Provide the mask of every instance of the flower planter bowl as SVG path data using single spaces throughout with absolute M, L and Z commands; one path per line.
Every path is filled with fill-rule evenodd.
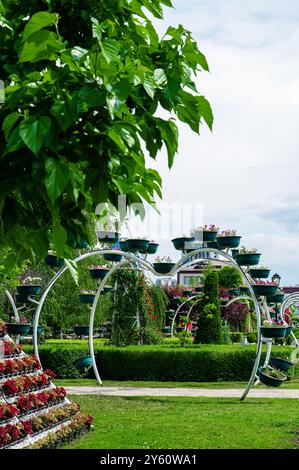
M 248 287 L 242 286 L 240 288 L 239 286 L 240 293 L 243 294 L 250 295 L 250 291 Z
M 167 274 L 172 270 L 175 265 L 175 263 L 153 263 L 154 270 L 158 273 L 161 274 Z
M 109 272 L 109 268 L 92 268 L 89 270 L 91 275 L 94 279 L 104 279 Z
M 30 324 L 12 323 L 8 323 L 6 324 L 7 328 L 7 333 L 10 335 L 24 335 L 22 336 L 29 334 L 31 325 Z
M 91 367 L 92 365 L 92 360 L 90 356 L 86 356 L 78 359 L 74 362 L 74 366 L 81 372 L 82 372 L 87 368 Z
M 261 279 L 268 278 L 270 273 L 270 269 L 250 269 L 249 272 L 250 276 L 255 279 Z
M 279 294 L 276 294 L 272 296 L 268 296 L 267 298 L 267 302 L 270 303 L 282 303 L 284 299 L 284 295 L 283 293 L 281 294 L 277 293 Z
M 130 251 L 129 250 L 128 245 L 128 241 L 126 240 L 122 240 L 124 241 L 119 241 L 119 244 L 121 251 L 126 252 Z
M 101 292 L 100 295 L 105 295 L 103 294 L 109 293 L 113 291 L 113 287 L 107 286 L 105 286 Z
M 287 360 L 279 358 L 271 358 L 269 362 L 269 365 L 275 368 L 284 372 L 287 372 L 294 364 L 291 362 Z
M 219 249 L 219 247 L 217 242 L 216 240 L 214 241 L 209 241 L 207 242 L 207 246 L 208 248 Z
M 65 259 L 59 258 L 55 255 L 50 255 L 50 254 L 46 256 L 45 261 L 48 266 L 53 267 L 63 267 L 65 263 L 64 260 Z
M 245 254 L 236 254 L 235 257 L 236 262 L 241 266 L 249 266 L 258 265 L 260 260 L 261 254 L 259 253 L 249 253 Z
M 219 236 L 216 238 L 218 246 L 218 248 L 222 249 L 229 248 L 238 248 L 238 247 L 240 244 L 241 236 L 236 236 L 233 235 L 229 236 Z
M 151 242 L 150 241 L 146 250 L 147 253 L 150 254 L 154 254 L 156 253 L 159 246 L 159 244 L 157 243 Z
M 128 245 L 128 249 L 129 251 L 134 252 L 139 251 L 137 252 L 145 253 L 147 249 L 149 244 L 149 240 L 143 239 L 128 239 L 127 241 Z
M 265 374 L 264 372 L 266 368 L 264 367 L 258 369 L 258 376 L 261 382 L 266 385 L 268 386 L 275 387 L 279 387 L 285 380 L 286 382 L 286 376 L 282 374 L 284 376 L 283 377 L 279 379 L 277 378 L 271 377 Z
M 232 249 L 231 250 L 231 254 L 234 259 L 235 259 L 236 255 L 239 253 L 239 249 L 234 248 Z
M 103 243 L 111 243 L 113 244 L 118 242 L 120 237 L 120 234 L 117 232 L 102 231 L 98 231 L 97 234 L 98 240 Z
M 19 304 L 30 304 L 31 306 L 32 302 L 29 299 L 29 296 L 22 295 L 17 294 L 15 295 L 16 301 L 16 303 Z M 35 295 L 31 295 L 30 297 L 33 298 L 35 297 Z
M 165 335 L 166 334 L 170 334 L 171 332 L 171 327 L 169 326 L 165 327 L 162 329 L 162 331 Z
M 275 295 L 278 289 L 278 287 L 277 285 L 257 284 L 253 284 L 252 287 L 254 291 L 254 293 L 258 296 L 265 296 L 267 297 Z
M 122 258 L 122 256 L 121 254 L 107 253 L 105 254 L 103 254 L 103 258 L 107 261 L 116 262 L 120 262 Z
M 79 298 L 81 303 L 92 304 L 94 300 L 95 296 L 95 294 L 79 294 Z
M 190 243 L 194 242 L 195 241 L 195 237 L 179 237 L 181 238 L 176 238 L 171 240 L 176 250 L 182 251 L 186 249 L 190 248 Z M 188 246 L 189 243 L 189 248 Z
M 19 295 L 29 297 L 27 296 L 35 295 L 39 295 L 41 291 L 41 286 L 37 285 L 19 285 L 21 286 L 17 286 L 17 291 Z
M 89 326 L 74 326 L 74 328 L 73 328 L 76 335 L 77 336 L 88 336 L 89 334 Z
M 239 296 L 240 294 L 240 289 L 229 289 L 228 291 L 229 295 L 234 296 Z
M 284 338 L 286 334 L 286 327 L 263 327 L 262 325 L 261 329 L 261 333 L 264 338 Z
M 208 242 L 215 241 L 217 237 L 217 231 L 203 231 L 202 234 L 202 239 L 204 242 Z
M 37 335 L 40 335 L 42 332 L 43 328 L 40 326 L 38 326 L 37 329 Z M 33 325 L 31 325 L 30 328 L 29 334 L 32 335 L 33 335 Z

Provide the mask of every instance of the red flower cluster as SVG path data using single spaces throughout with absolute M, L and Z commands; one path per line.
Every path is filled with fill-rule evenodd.
M 7 341 L 5 340 L 3 341 L 4 345 L 4 355 L 6 356 L 10 356 L 19 355 L 22 351 L 22 347 L 19 343 L 18 345 L 13 342 Z
M 1 403 L 0 404 L 0 424 L 1 422 L 12 418 L 19 413 L 19 411 L 17 407 L 11 404 Z
M 92 416 L 88 415 L 86 418 L 85 423 L 85 425 L 89 427 L 89 425 L 90 427 L 94 419 Z
M 24 357 L 16 359 L 4 360 L 0 360 L 0 374 L 6 375 L 21 372 L 27 372 L 37 370 L 41 367 L 36 357 L 34 356 L 24 356 Z
M 37 393 L 30 393 L 26 395 L 22 394 L 18 397 L 17 402 L 18 407 L 21 413 L 24 413 L 29 411 L 33 411 L 46 405 L 51 405 L 59 403 L 63 401 L 66 395 L 66 390 L 62 387 L 58 387 L 43 392 Z
M 37 415 L 33 416 L 28 420 L 22 422 L 28 434 L 33 434 L 41 431 L 48 428 L 56 425 L 64 421 L 69 419 L 74 416 L 79 412 L 80 408 L 78 404 L 74 403 L 65 406 L 50 410 L 42 414 Z
M 44 387 L 50 384 L 50 379 L 55 377 L 55 375 L 52 371 L 46 370 L 45 372 L 32 377 L 27 375 L 18 377 L 8 380 L 2 385 L 2 389 L 5 394 L 13 396 L 22 392 L 27 392 L 31 390 L 36 390 L 40 388 Z
M 8 424 L 5 426 L 0 427 L 0 447 L 2 447 L 8 445 L 25 437 L 26 437 L 27 434 L 24 427 L 22 423 L 20 423 L 16 425 L 12 425 Z

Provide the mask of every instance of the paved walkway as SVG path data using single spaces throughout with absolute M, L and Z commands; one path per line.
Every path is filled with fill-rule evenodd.
M 240 397 L 244 389 L 218 389 L 196 388 L 161 388 L 139 387 L 125 387 L 85 386 L 67 386 L 66 389 L 69 394 L 78 395 L 93 395 L 124 396 L 152 396 L 157 397 L 166 396 L 199 397 Z M 255 398 L 299 398 L 299 389 L 272 389 L 251 389 L 248 396 Z

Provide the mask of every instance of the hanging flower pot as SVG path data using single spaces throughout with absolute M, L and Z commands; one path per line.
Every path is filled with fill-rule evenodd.
M 285 359 L 277 358 L 274 357 L 270 359 L 269 364 L 271 366 L 281 371 L 286 372 L 294 365 L 293 363 Z
M 164 334 L 171 334 L 171 327 L 169 326 L 167 326 L 163 328 L 162 331 Z
M 243 294 L 250 295 L 250 291 L 248 287 L 244 286 L 240 286 L 239 289 L 240 293 Z
M 150 254 L 154 254 L 156 253 L 159 246 L 159 244 L 154 242 L 149 242 L 148 246 L 146 250 L 147 253 Z
M 276 293 L 275 295 L 269 296 L 267 298 L 267 302 L 270 303 L 282 303 L 284 299 L 284 293 Z
M 28 298 L 28 296 L 16 294 L 15 296 L 16 300 L 16 303 L 19 304 L 27 304 L 32 305 L 32 303 Z M 37 297 L 34 295 L 29 296 L 32 298 Z
M 175 265 L 175 263 L 167 262 L 154 262 L 153 265 L 155 271 L 160 274 L 167 274 L 172 270 Z
M 124 252 L 128 252 L 129 250 L 128 245 L 128 241 L 126 240 L 122 240 L 120 241 L 119 242 L 120 250 Z
M 209 225 L 205 225 L 193 230 L 193 234 L 197 240 L 205 242 L 214 241 L 216 240 L 217 234 L 219 229 L 213 224 Z
M 268 278 L 270 273 L 270 269 L 266 268 L 251 268 L 249 271 L 250 276 L 255 279 L 257 279 Z
M 86 356 L 76 360 L 74 363 L 74 366 L 81 372 L 83 372 L 87 369 L 85 368 L 90 368 L 92 365 L 92 360 L 90 356 Z
M 239 253 L 235 255 L 236 262 L 241 266 L 251 266 L 256 265 L 259 263 L 261 255 L 260 253 Z
M 255 295 L 260 296 L 265 296 L 267 297 L 275 295 L 278 289 L 278 286 L 275 284 L 259 284 L 257 283 L 252 285 Z
M 194 295 L 193 291 L 191 290 L 186 290 L 188 289 L 182 291 L 183 295 L 183 296 L 188 297 L 190 297 Z
M 169 310 L 165 312 L 166 318 L 173 319 L 173 318 L 175 314 L 175 310 Z
M 74 328 L 73 328 L 76 335 L 77 336 L 88 336 L 89 334 L 89 326 L 74 326 Z
M 286 334 L 286 331 L 287 327 L 285 326 L 273 326 L 274 327 L 268 326 L 261 326 L 261 333 L 264 338 L 276 338 L 276 339 L 280 338 L 284 338 Z M 276 323 L 272 321 L 272 323 L 273 325 Z M 269 322 L 269 326 L 271 324 L 270 320 Z M 266 323 L 265 321 L 264 324 Z
M 64 260 L 65 259 L 59 258 L 54 254 L 48 254 L 45 259 L 46 264 L 51 267 L 63 267 L 65 263 Z
M 104 295 L 105 294 L 113 291 L 113 287 L 109 286 L 105 286 L 101 292 L 100 295 Z
M 275 369 L 271 369 L 267 367 L 262 367 L 258 369 L 258 376 L 261 382 L 264 384 L 268 386 L 275 387 L 279 387 L 287 379 L 285 375 L 279 371 Z
M 229 248 L 237 248 L 240 244 L 241 236 L 233 235 L 218 235 L 216 241 L 217 239 L 218 248 L 222 249 Z
M 31 325 L 30 324 L 16 323 L 8 323 L 6 324 L 7 328 L 7 333 L 10 335 L 21 335 L 23 336 L 29 334 Z
M 79 298 L 81 303 L 92 304 L 94 300 L 95 296 L 95 294 L 84 293 L 80 293 L 82 294 L 79 294 Z
M 95 279 L 104 279 L 109 272 L 110 269 L 106 267 L 96 266 L 95 266 L 89 269 L 91 276 Z
M 139 238 L 133 239 L 133 238 L 127 240 L 128 246 L 128 250 L 132 252 L 136 252 L 137 251 L 141 253 L 145 253 L 147 249 L 149 244 L 149 240 L 145 239 L 137 239 Z
M 98 231 L 97 234 L 98 240 L 103 243 L 109 243 L 113 244 L 118 242 L 120 237 L 120 235 L 118 232 L 106 231 Z
M 236 255 L 239 253 L 239 249 L 234 248 L 232 249 L 231 250 L 231 254 L 234 259 L 235 259 Z
M 116 262 L 120 262 L 122 258 L 122 255 L 115 253 L 105 253 L 107 254 L 103 254 L 103 258 L 107 261 Z
M 175 249 L 178 250 L 182 251 L 189 248 L 188 245 L 189 244 L 195 241 L 195 237 L 179 237 L 181 238 L 176 238 L 171 240 L 173 244 Z
M 35 295 L 39 295 L 41 291 L 42 287 L 39 285 L 20 285 L 18 286 L 17 287 L 17 291 L 19 295 L 29 297 L 27 296 Z

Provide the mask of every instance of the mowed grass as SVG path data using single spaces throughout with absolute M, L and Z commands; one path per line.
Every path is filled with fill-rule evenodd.
M 74 396 L 70 398 L 80 404 L 83 411 L 94 416 L 94 429 L 82 438 L 70 444 L 65 448 L 80 449 L 128 449 L 132 448 L 149 449 L 154 448 L 159 449 L 180 449 L 184 448 L 207 449 L 266 449 L 297 448 L 295 431 L 299 428 L 299 400 L 293 399 L 247 399 L 243 402 L 236 398 L 146 397 L 114 397 L 92 396 Z
M 193 388 L 226 389 L 244 389 L 248 382 L 230 382 L 226 381 L 212 382 L 179 382 L 143 381 L 123 381 L 103 380 L 103 386 L 112 387 L 137 387 L 168 388 Z M 78 379 L 58 379 L 54 381 L 55 385 L 60 386 L 98 386 L 96 379 L 80 378 Z M 279 389 L 299 389 L 299 379 L 295 378 L 285 382 Z M 264 389 L 270 388 L 262 384 L 260 384 L 253 388 Z

